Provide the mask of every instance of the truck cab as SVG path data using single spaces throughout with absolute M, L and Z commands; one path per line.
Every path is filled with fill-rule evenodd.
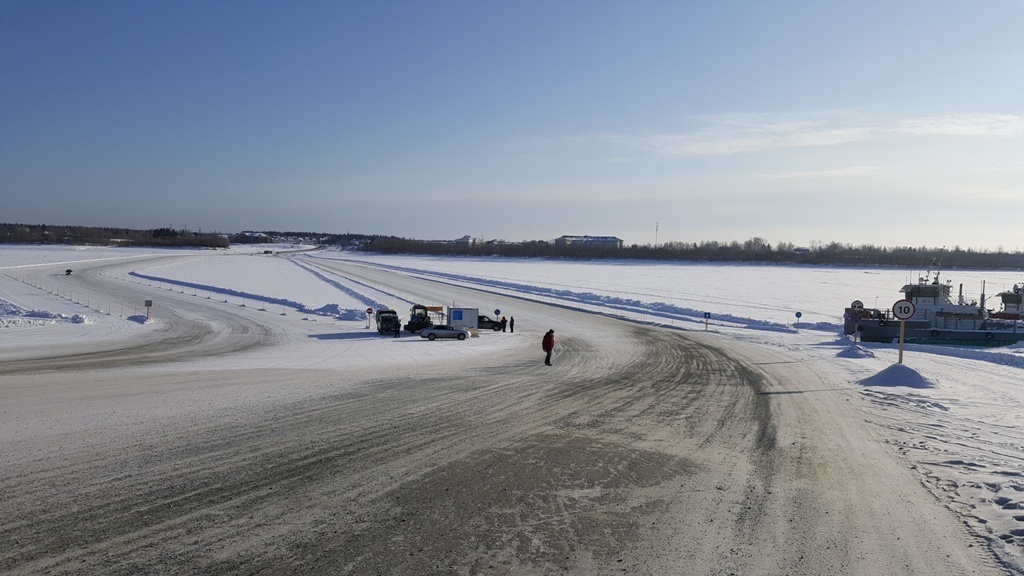
M 396 311 L 388 309 L 382 309 L 376 311 L 376 322 L 378 333 L 382 335 L 392 333 L 395 338 L 399 336 L 401 329 L 401 322 Z

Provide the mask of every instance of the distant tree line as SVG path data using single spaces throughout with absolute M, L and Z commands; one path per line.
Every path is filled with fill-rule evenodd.
M 37 244 L 60 244 L 136 246 L 226 248 L 233 244 L 256 244 L 289 242 L 355 248 L 364 246 L 382 236 L 359 234 L 326 234 L 306 232 L 252 231 L 230 234 L 196 232 L 168 227 L 144 230 L 124 228 L 6 223 L 0 223 L 0 243 Z
M 121 228 L 16 224 L 0 224 L 0 243 L 62 244 L 81 245 L 175 247 L 223 248 L 229 246 L 228 238 L 220 234 L 194 232 L 169 228 L 161 228 L 146 230 L 137 230 Z
M 482 243 L 469 243 L 453 241 L 430 241 L 390 237 L 378 237 L 371 240 L 364 248 L 368 251 L 390 254 L 456 255 L 485 256 L 535 257 L 624 258 L 622 250 L 594 247 L 556 247 L 554 243 L 543 241 L 530 241 L 515 243 L 498 241 Z
M 280 243 L 285 242 L 311 244 L 322 246 L 330 246 L 346 248 L 358 248 L 366 245 L 376 238 L 383 238 L 383 236 L 375 235 L 345 233 L 343 234 L 284 231 L 267 231 L 244 231 L 240 233 L 229 235 L 230 243 L 247 244 Z
M 868 244 L 856 246 L 837 242 L 813 243 L 807 248 L 784 242 L 773 246 L 762 238 L 754 237 L 742 242 L 736 241 L 669 242 L 657 245 L 632 245 L 621 248 L 610 246 L 578 244 L 561 245 L 543 240 L 512 242 L 497 240 L 483 242 L 420 240 L 381 235 L 312 233 L 308 232 L 250 231 L 228 235 L 162 228 L 145 230 L 67 226 L 0 224 L 0 243 L 85 244 L 135 246 L 166 246 L 224 248 L 232 243 L 251 244 L 292 242 L 363 250 L 387 254 L 494 256 L 529 258 L 674 260 L 681 261 L 873 266 L 924 268 L 938 265 L 945 269 L 964 268 L 1024 270 L 1024 253 L 973 249 L 924 247 L 887 247 Z
M 755 237 L 743 242 L 672 242 L 656 245 L 631 245 L 619 249 L 607 246 L 577 245 L 560 246 L 552 242 L 536 241 L 517 243 L 496 241 L 471 243 L 448 241 L 427 241 L 388 237 L 376 238 L 366 246 L 367 250 L 389 254 L 410 254 L 605 259 L 671 260 L 709 262 L 737 262 L 824 265 L 886 266 L 921 268 L 938 265 L 945 269 L 966 268 L 1024 270 L 1024 253 L 967 249 L 956 246 L 952 248 L 920 247 L 887 247 L 867 244 L 857 246 L 837 242 L 815 243 L 808 247 L 798 247 L 790 243 L 780 243 L 773 246 L 761 238 Z

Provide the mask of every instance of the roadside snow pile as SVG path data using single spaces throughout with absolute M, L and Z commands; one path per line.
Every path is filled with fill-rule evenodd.
M 332 316 L 339 320 L 361 320 L 365 318 L 364 312 L 360 309 L 347 309 L 335 304 L 329 304 L 313 309 L 300 302 L 291 299 L 277 297 L 202 283 L 186 281 L 132 271 L 129 276 L 145 280 L 197 290 L 201 290 L 226 297 L 235 297 L 262 303 L 282 306 L 294 309 L 301 313 L 323 316 Z M 367 300 L 374 308 L 385 308 L 382 304 L 377 303 Z
M 906 387 L 919 389 L 937 387 L 934 382 L 926 378 L 916 371 L 902 364 L 894 364 L 883 370 L 877 374 L 868 378 L 861 380 L 860 384 L 864 386 L 883 387 Z
M 876 358 L 875 354 L 871 351 L 859 345 L 854 341 L 849 339 L 844 336 L 840 338 L 837 343 L 844 348 L 836 354 L 837 357 L 846 358 Z
M 62 323 L 82 324 L 89 323 L 89 319 L 83 315 L 77 314 L 70 316 L 46 311 L 32 310 L 27 310 L 5 299 L 0 299 L 0 328 L 14 327 L 35 326 Z
M 359 321 L 365 319 L 365 314 L 362 310 L 346 309 L 342 308 L 337 304 L 329 304 L 316 309 L 303 309 L 299 311 L 317 315 L 328 316 L 332 316 L 339 320 Z

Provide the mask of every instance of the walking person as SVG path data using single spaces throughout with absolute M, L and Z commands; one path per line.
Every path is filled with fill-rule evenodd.
M 500 321 L 501 329 L 502 332 L 506 332 L 507 325 L 508 321 L 507 320 L 503 315 Z
M 549 330 L 542 339 L 542 349 L 546 352 L 545 365 L 551 366 L 551 357 L 555 342 L 554 337 L 554 329 L 549 329 Z
M 508 325 L 510 333 L 514 333 L 514 317 L 510 316 Z

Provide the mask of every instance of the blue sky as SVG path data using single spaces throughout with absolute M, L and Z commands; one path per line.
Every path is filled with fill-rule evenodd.
M 599 1 L 436 2 L 96 1 L 0 0 L 0 221 L 140 228 L 168 226 L 206 231 L 277 230 L 376 233 L 430 239 L 471 236 L 511 240 L 548 239 L 565 234 L 615 235 L 632 244 L 763 239 L 805 245 L 828 242 L 1024 250 L 1020 226 L 1024 213 L 1024 2 L 1015 1 L 805 2 L 621 2 Z

